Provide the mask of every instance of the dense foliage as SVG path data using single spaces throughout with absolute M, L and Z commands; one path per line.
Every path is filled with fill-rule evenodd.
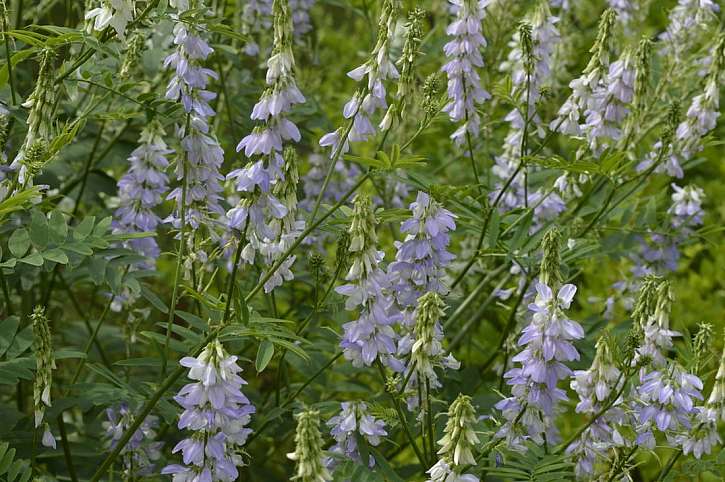
M 430 2 L 345 0 L 0 0 L 0 299 L 0 476 L 1 480 L 348 481 L 477 482 L 483 480 L 723 480 L 722 426 L 725 421 L 725 354 L 723 345 L 725 192 L 719 102 L 725 67 L 725 34 L 716 0 L 436 0 Z

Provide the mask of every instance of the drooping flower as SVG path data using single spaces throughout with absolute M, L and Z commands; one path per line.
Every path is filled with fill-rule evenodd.
M 577 370 L 573 372 L 571 387 L 579 396 L 579 402 L 576 407 L 576 413 L 594 413 L 598 411 L 602 402 L 606 401 L 615 388 L 620 376 L 620 371 L 615 365 L 606 338 L 602 337 L 596 342 L 596 353 L 591 366 L 588 370 Z
M 397 0 L 383 0 L 378 26 L 377 41 L 367 61 L 346 74 L 359 83 L 367 76 L 367 82 L 355 92 L 353 96 L 345 105 L 343 109 L 343 116 L 351 122 L 349 133 L 342 127 L 326 134 L 318 141 L 320 146 L 330 148 L 330 157 L 333 162 L 337 162 L 338 155 L 347 153 L 349 149 L 349 142 L 364 142 L 376 133 L 376 127 L 372 117 L 379 111 L 384 111 L 388 108 L 385 83 L 388 79 L 397 79 L 399 74 L 391 58 L 390 49 L 392 38 L 395 32 L 395 23 L 397 19 L 398 5 Z
M 444 53 L 449 60 L 441 69 L 448 75 L 448 85 L 447 89 L 449 102 L 443 109 L 448 114 L 451 121 L 463 124 L 450 136 L 457 145 L 462 145 L 466 140 L 467 135 L 477 139 L 480 129 L 480 118 L 476 106 L 490 98 L 490 94 L 483 89 L 477 69 L 485 66 L 480 50 L 486 47 L 486 40 L 482 33 L 482 22 L 485 15 L 485 10 L 492 0 L 449 0 L 457 18 L 447 27 L 446 32 L 451 39 L 444 47 Z
M 42 445 L 56 449 L 56 441 L 50 430 L 49 424 L 44 421 L 45 409 L 51 405 L 52 372 L 56 367 L 51 334 L 44 308 L 37 306 L 31 316 L 33 335 L 33 351 L 36 362 L 36 368 L 33 385 L 34 415 L 34 425 L 36 429 L 43 425 Z
M 469 396 L 460 394 L 449 407 L 447 423 L 444 428 L 444 436 L 436 443 L 441 447 L 437 452 L 439 459 L 436 464 L 427 471 L 429 478 L 427 482 L 479 482 L 478 478 L 471 474 L 462 473 L 467 465 L 475 465 L 476 461 L 473 452 L 476 444 L 479 443 L 479 439 L 473 427 L 476 422 L 476 413 Z
M 298 480 L 302 482 L 324 482 L 333 479 L 324 464 L 325 460 L 322 445 L 322 439 L 319 428 L 319 412 L 314 410 L 307 409 L 294 416 L 297 420 L 297 425 L 295 439 L 296 445 L 295 452 L 287 454 L 288 458 L 296 462 L 296 468 L 295 475 L 291 480 Z
M 141 425 L 132 436 L 120 453 L 124 467 L 123 474 L 128 477 L 135 477 L 149 475 L 155 470 L 155 462 L 161 457 L 161 449 L 164 443 L 155 441 L 158 422 L 158 416 L 147 416 Z M 130 428 L 134 420 L 133 412 L 129 408 L 128 404 L 124 402 L 116 408 L 107 408 L 106 413 L 108 420 L 102 423 L 111 449 L 113 449 L 126 431 Z
M 159 123 L 153 122 L 142 131 L 138 147 L 129 156 L 129 169 L 118 182 L 119 198 L 119 206 L 114 215 L 114 231 L 121 233 L 137 233 L 156 230 L 161 220 L 154 210 L 161 203 L 168 188 L 168 177 L 165 172 L 169 164 L 167 156 L 173 152 L 164 141 L 164 131 Z M 129 240 L 128 245 L 144 256 L 154 259 L 158 258 L 160 250 L 154 237 Z
M 255 408 L 240 389 L 247 382 L 238 375 L 242 370 L 238 365 L 236 356 L 229 355 L 219 341 L 215 340 L 208 344 L 198 357 L 184 357 L 179 361 L 182 366 L 189 368 L 188 376 L 193 382 L 185 385 L 174 399 L 184 410 L 179 419 L 178 429 L 191 431 L 190 435 L 175 446 L 171 453 L 183 452 L 183 465 L 169 465 L 162 470 L 161 474 L 173 474 L 173 482 L 209 481 L 213 480 L 231 482 L 238 477 L 238 467 L 244 465 L 239 449 L 253 430 L 246 427 Z
M 85 16 L 85 20 L 89 21 L 89 32 L 93 30 L 100 32 L 111 26 L 122 41 L 125 41 L 126 26 L 133 20 L 135 9 L 135 4 L 134 0 L 101 0 L 101 5 L 86 12 Z
M 381 438 L 387 435 L 384 422 L 377 419 L 369 413 L 367 405 L 363 402 L 342 402 L 340 413 L 329 420 L 327 424 L 331 429 L 330 434 L 336 441 L 335 445 L 329 449 L 330 453 L 346 457 L 359 463 L 363 463 L 358 448 L 358 437 L 363 437 L 370 446 L 378 446 L 381 442 Z M 372 468 L 375 464 L 374 458 L 371 454 L 368 461 L 368 466 Z M 327 462 L 328 467 L 333 467 L 334 463 L 332 457 Z
M 377 249 L 376 219 L 370 198 L 362 194 L 358 194 L 355 199 L 351 225 L 349 230 L 350 236 L 349 257 L 350 267 L 345 279 L 349 283 L 336 288 L 336 292 L 346 297 L 345 308 L 349 310 L 358 310 L 358 318 L 343 325 L 344 332 L 340 345 L 343 349 L 344 356 L 356 367 L 369 366 L 378 359 L 395 371 L 402 371 L 402 363 L 395 358 L 397 335 L 392 326 L 401 319 L 390 293 L 390 278 L 379 266 L 385 254 Z
M 725 422 L 725 349 L 724 347 L 721 357 L 719 365 L 715 379 L 706 407 L 709 413 L 709 418 Z

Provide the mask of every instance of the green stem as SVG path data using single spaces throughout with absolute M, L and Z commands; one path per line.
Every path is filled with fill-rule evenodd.
M 348 140 L 348 138 L 356 117 L 357 116 L 362 104 L 362 100 L 367 92 L 367 87 L 361 91 L 360 99 L 361 99 L 354 113 L 350 119 L 342 135 L 341 135 L 337 145 L 330 159 L 330 163 L 324 179 L 323 184 L 317 197 L 310 217 L 310 221 L 314 221 L 332 176 L 336 164 L 341 152 Z
M 63 415 L 62 413 L 57 416 L 57 421 L 59 428 L 64 456 L 67 469 L 72 482 L 77 482 L 78 480 L 75 469 L 72 459 L 72 455 L 70 447 L 68 441 L 66 430 L 65 423 L 63 419 Z
M 667 464 L 660 473 L 656 481 L 660 482 L 664 481 L 666 477 L 672 469 L 674 465 L 679 458 L 682 454 L 682 449 L 677 449 L 675 453 L 672 455 Z
M 424 471 L 427 465 L 425 458 L 421 452 L 411 433 L 406 419 L 396 395 L 386 391 L 387 392 L 393 403 L 400 422 L 404 430 L 405 434 L 419 461 Z M 376 359 L 376 365 L 382 380 L 383 385 L 385 388 L 386 380 L 385 371 L 382 364 L 379 359 Z
M 186 233 L 186 204 L 188 185 L 188 163 L 187 158 L 188 154 L 185 150 L 182 159 L 182 183 L 181 204 L 179 209 L 181 222 L 179 238 L 179 246 L 173 284 L 172 295 L 167 322 L 166 335 L 164 349 L 164 355 L 162 359 L 162 369 L 161 371 L 162 377 L 166 372 L 168 361 L 172 329 L 175 317 L 176 305 L 178 301 L 179 282 L 183 264 L 185 245 L 186 241 L 185 237 Z M 189 131 L 191 116 L 187 114 L 186 119 L 185 134 Z

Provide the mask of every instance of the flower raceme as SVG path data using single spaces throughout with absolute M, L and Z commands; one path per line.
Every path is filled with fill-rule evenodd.
M 174 482 L 207 481 L 234 481 L 238 476 L 238 467 L 244 464 L 238 451 L 252 431 L 246 426 L 255 410 L 240 388 L 247 382 L 238 375 L 241 370 L 237 363 L 237 357 L 228 354 L 220 342 L 215 340 L 205 347 L 198 357 L 183 357 L 179 364 L 190 369 L 187 376 L 193 381 L 182 388 L 174 399 L 184 410 L 179 419 L 178 426 L 179 430 L 189 430 L 191 434 L 176 445 L 172 453 L 182 452 L 184 465 L 169 465 L 162 470 L 162 474 L 173 474 Z
M 518 342 L 518 346 L 525 346 L 524 350 L 511 359 L 520 366 L 507 371 L 504 376 L 511 387 L 512 396 L 497 403 L 496 408 L 500 410 L 507 421 L 499 430 L 497 437 L 506 438 L 511 447 L 522 448 L 519 428 L 512 425 L 519 420 L 526 428 L 529 437 L 538 444 L 543 443 L 542 434 L 546 434 L 547 440 L 551 441 L 556 438 L 555 428 L 551 421 L 558 403 L 567 400 L 566 393 L 557 386 L 559 381 L 570 376 L 572 371 L 563 363 L 579 359 L 579 354 L 572 342 L 584 337 L 584 331 L 578 323 L 566 317 L 563 310 L 568 309 L 576 292 L 576 287 L 571 284 L 562 286 L 555 297 L 551 287 L 540 282 L 536 286 L 537 295 L 534 302 L 528 305 L 532 315 L 532 322 L 523 330 Z M 524 412 L 523 416 L 519 416 L 520 411 Z
M 451 121 L 463 124 L 450 136 L 457 145 L 462 145 L 466 140 L 467 135 L 477 139 L 480 128 L 480 117 L 475 106 L 490 98 L 490 94 L 483 89 L 477 69 L 483 67 L 484 63 L 480 50 L 486 46 L 486 40 L 482 33 L 482 22 L 491 0 L 449 0 L 457 18 L 446 28 L 446 33 L 451 39 L 444 47 L 444 53 L 449 60 L 441 69 L 448 75 L 448 85 L 447 89 L 449 101 L 443 110 L 448 113 Z

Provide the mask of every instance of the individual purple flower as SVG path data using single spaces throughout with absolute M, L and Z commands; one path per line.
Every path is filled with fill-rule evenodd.
M 403 367 L 401 362 L 395 358 L 397 340 L 398 336 L 393 327 L 401 318 L 390 292 L 390 276 L 379 267 L 385 253 L 377 250 L 376 220 L 370 198 L 359 193 L 355 199 L 351 225 L 349 230 L 350 236 L 349 256 L 351 263 L 345 279 L 348 283 L 336 288 L 336 292 L 346 297 L 345 308 L 350 311 L 358 309 L 358 318 L 343 325 L 344 333 L 340 344 L 346 359 L 350 360 L 355 367 L 370 366 L 378 359 L 399 373 Z
M 395 23 L 397 19 L 397 4 L 391 0 L 384 0 L 378 25 L 377 42 L 366 62 L 346 74 L 358 83 L 367 78 L 366 84 L 355 92 L 353 96 L 343 107 L 343 116 L 352 123 L 348 133 L 343 127 L 323 135 L 319 142 L 320 147 L 330 147 L 330 158 L 336 163 L 339 155 L 347 153 L 349 149 L 349 142 L 365 142 L 378 131 L 372 117 L 379 111 L 385 111 L 388 107 L 386 93 L 385 82 L 390 79 L 397 79 L 400 75 L 391 58 L 390 46 L 395 30 Z
M 492 0 L 450 0 L 451 9 L 456 16 L 455 20 L 447 27 L 446 32 L 451 39 L 444 47 L 444 53 L 449 60 L 441 69 L 449 76 L 447 89 L 449 101 L 443 110 L 448 114 L 451 121 L 463 124 L 450 136 L 457 145 L 462 145 L 466 140 L 466 134 L 476 138 L 480 130 L 480 118 L 476 106 L 490 98 L 490 94 L 483 89 L 477 69 L 483 67 L 484 63 L 481 51 L 487 44 L 482 32 L 482 22 L 485 15 L 485 10 Z
M 334 438 L 336 443 L 327 451 L 332 454 L 336 454 L 350 459 L 358 463 L 363 463 L 358 448 L 358 437 L 362 437 L 372 447 L 378 446 L 381 442 L 381 438 L 387 435 L 384 422 L 370 414 L 367 405 L 363 402 L 341 402 L 341 412 L 326 423 L 331 428 L 330 435 Z M 369 455 L 368 466 L 372 468 L 375 464 L 375 458 Z M 329 468 L 334 467 L 334 459 L 329 457 L 326 464 Z
M 518 449 L 523 448 L 522 436 L 527 437 L 539 445 L 544 443 L 544 435 L 549 443 L 557 438 L 556 430 L 551 421 L 558 403 L 567 400 L 566 392 L 557 386 L 559 381 L 571 375 L 571 370 L 563 363 L 579 359 L 579 354 L 573 344 L 574 340 L 583 338 L 584 332 L 578 323 L 566 317 L 563 310 L 568 309 L 576 292 L 576 287 L 571 284 L 562 286 L 555 297 L 550 287 L 538 281 L 536 285 L 537 295 L 534 302 L 529 305 L 529 309 L 533 314 L 531 322 L 523 331 L 518 341 L 518 346 L 525 346 L 524 350 L 511 359 L 520 366 L 511 369 L 504 374 L 508 385 L 512 386 L 511 397 L 499 401 L 496 406 L 507 420 L 497 433 L 497 437 L 506 438 L 510 447 Z M 526 428 L 527 435 L 515 426 L 515 422 Z
M 158 418 L 154 416 L 147 416 L 141 425 L 132 436 L 120 453 L 124 468 L 123 473 L 128 477 L 150 475 L 155 470 L 155 462 L 160 459 L 163 442 L 155 442 Z M 106 408 L 107 421 L 102 424 L 111 449 L 113 449 L 134 420 L 133 413 L 129 408 L 128 404 L 124 402 L 116 408 Z
M 239 476 L 237 467 L 244 465 L 239 449 L 245 442 L 252 430 L 246 427 L 255 408 L 240 389 L 247 382 L 238 375 L 242 370 L 237 364 L 237 357 L 229 355 L 219 341 L 215 340 L 208 344 L 198 357 L 184 357 L 179 361 L 182 366 L 189 368 L 188 376 L 193 382 L 183 386 L 174 400 L 185 409 L 179 418 L 178 429 L 191 431 L 190 435 L 175 446 L 171 453 L 182 452 L 183 465 L 169 465 L 162 470 L 161 474 L 172 474 L 174 482 L 201 481 L 234 481 Z
M 154 210 L 161 203 L 168 188 L 168 177 L 165 172 L 169 164 L 167 156 L 173 152 L 164 141 L 164 132 L 159 123 L 153 122 L 141 132 L 139 147 L 134 150 L 128 158 L 129 164 L 128 170 L 118 183 L 119 197 L 119 206 L 114 215 L 114 233 L 137 233 L 156 230 L 161 220 Z M 154 259 L 158 258 L 160 251 L 155 238 L 147 237 L 127 241 L 130 247 L 145 256 Z

